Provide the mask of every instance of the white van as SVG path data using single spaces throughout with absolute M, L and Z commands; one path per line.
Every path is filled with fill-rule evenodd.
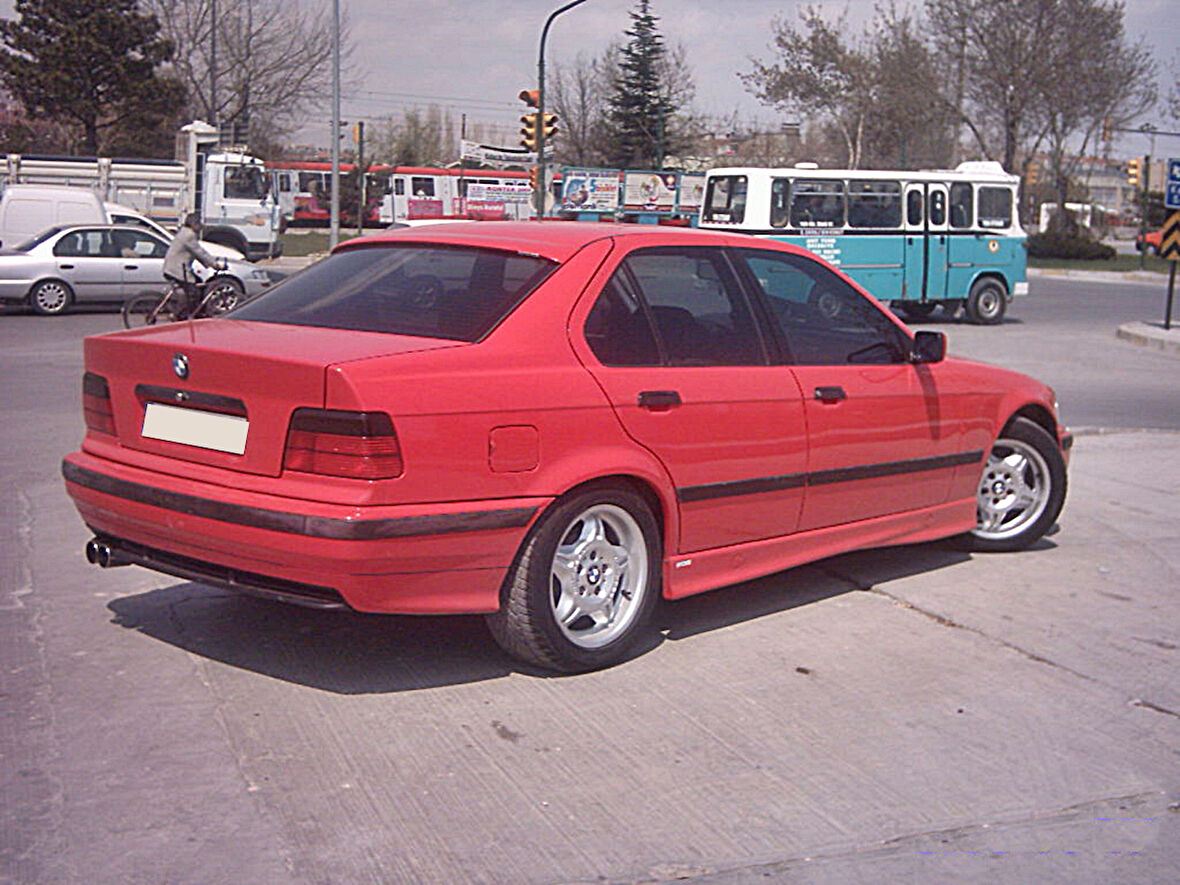
M 99 197 L 89 189 L 72 187 L 25 184 L 14 184 L 6 187 L 0 197 L 0 248 L 12 248 L 50 227 L 60 224 L 78 224 L 109 223 L 108 215 Z

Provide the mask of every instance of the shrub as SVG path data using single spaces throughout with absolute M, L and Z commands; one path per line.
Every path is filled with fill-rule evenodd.
M 1048 232 L 1028 236 L 1028 255 L 1034 258 L 1051 258 L 1077 260 L 1110 260 L 1115 258 L 1116 250 L 1112 247 L 1084 237 L 1072 237 L 1064 234 Z

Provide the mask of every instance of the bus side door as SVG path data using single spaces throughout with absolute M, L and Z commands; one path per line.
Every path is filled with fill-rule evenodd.
M 905 241 L 904 300 L 911 301 L 938 300 L 946 297 L 948 256 L 947 188 L 942 184 L 911 183 L 906 186 L 905 199 Z

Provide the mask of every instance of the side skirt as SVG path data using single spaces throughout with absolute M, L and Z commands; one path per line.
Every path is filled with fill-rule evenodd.
M 859 522 L 801 532 L 786 536 L 664 558 L 664 597 L 670 599 L 681 598 L 749 580 L 854 550 L 924 542 L 967 532 L 977 525 L 976 502 L 973 497 L 916 511 L 885 516 Z

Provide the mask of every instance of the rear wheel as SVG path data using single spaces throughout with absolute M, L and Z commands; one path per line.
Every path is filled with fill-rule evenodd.
M 1004 285 L 994 278 L 984 278 L 974 282 L 966 302 L 966 310 L 969 321 L 975 324 L 991 325 L 1000 323 L 1006 311 L 1007 301 L 1007 293 Z
M 1026 548 L 1044 535 L 1059 516 L 1065 499 L 1067 480 L 1064 460 L 1055 439 L 1040 426 L 1024 418 L 1016 418 L 1001 434 L 994 444 L 981 475 L 977 491 L 978 526 L 970 534 L 973 547 L 987 551 L 1011 551 Z
M 72 289 L 67 283 L 59 280 L 45 280 L 37 284 L 31 291 L 28 297 L 29 303 L 33 310 L 40 315 L 59 315 L 65 313 L 73 302 L 74 296 Z
M 643 631 L 660 594 L 661 555 L 658 524 L 645 500 L 627 488 L 594 485 L 557 503 L 530 533 L 506 581 L 501 610 L 486 618 L 497 642 L 512 655 L 543 667 L 568 672 L 581 672 L 608 666 L 625 658 Z
M 158 293 L 145 293 L 133 297 L 124 302 L 121 313 L 124 327 L 129 329 L 141 326 L 173 322 L 176 318 L 170 302 L 161 307 L 162 296 Z

